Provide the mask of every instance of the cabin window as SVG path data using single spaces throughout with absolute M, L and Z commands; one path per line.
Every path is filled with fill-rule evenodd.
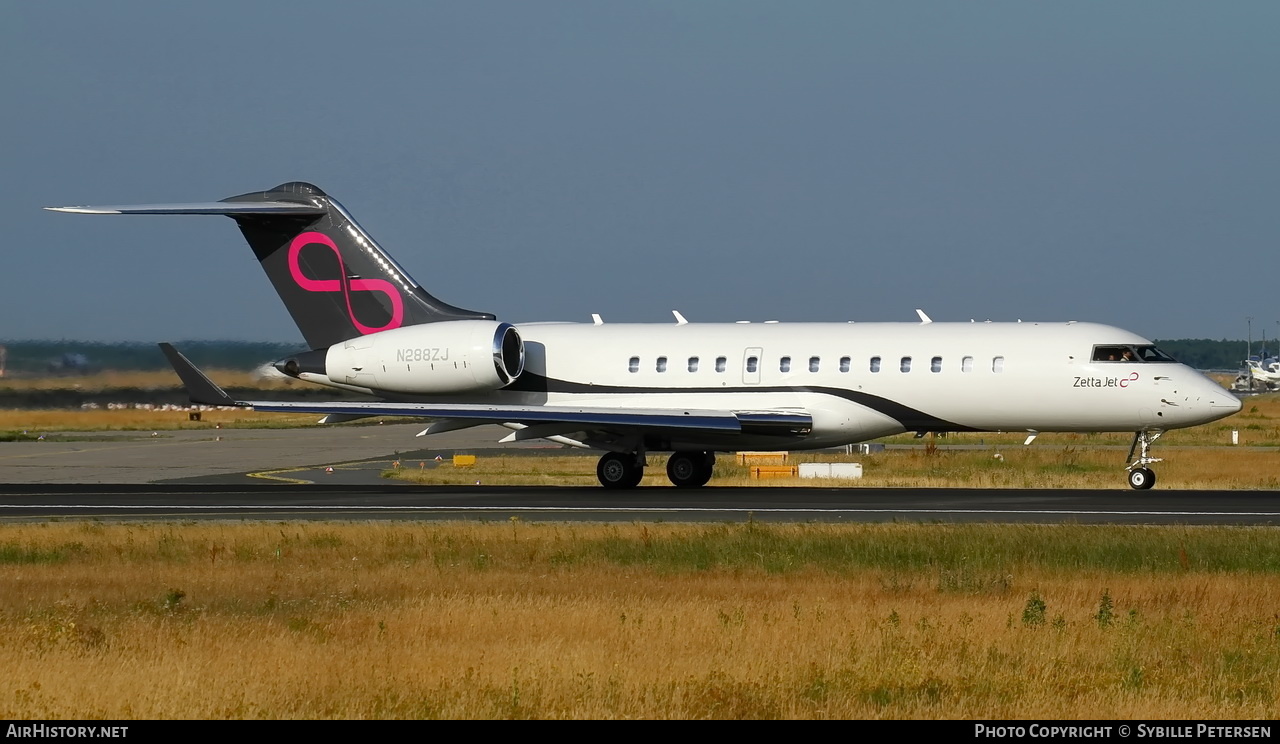
M 1000 373 L 1004 371 L 1004 366 L 1005 358 L 1002 356 L 997 356 L 993 358 L 992 367 L 992 371 L 995 373 Z
M 972 371 L 973 367 L 974 358 L 971 356 L 966 356 L 962 358 L 961 371 L 967 373 Z
M 629 359 L 628 368 L 629 372 L 633 373 L 637 373 L 639 369 L 639 361 L 640 361 L 638 356 L 634 356 Z
M 931 363 L 930 368 L 932 373 L 939 373 L 942 368 L 942 357 L 936 356 L 931 359 Z
M 698 371 L 699 363 L 699 357 L 694 356 L 689 358 L 688 361 L 687 370 L 692 373 Z
M 870 359 L 869 369 L 871 373 L 878 373 L 881 368 L 881 357 L 877 356 L 875 356 Z
M 911 368 L 912 358 L 909 356 L 903 356 L 900 361 L 900 371 L 904 373 L 910 372 Z
M 721 356 L 716 358 L 715 363 L 715 371 L 718 373 L 722 373 L 726 371 L 727 357 Z
M 809 358 L 809 370 L 811 373 L 815 373 L 819 371 L 820 365 L 820 357 L 814 356 Z
M 746 367 L 746 371 L 750 373 L 754 373 L 758 371 L 758 357 L 752 356 L 747 359 Z
M 666 356 L 661 356 L 657 358 L 656 365 L 656 371 L 660 373 L 667 371 L 667 364 L 668 360 Z
M 780 363 L 779 367 L 780 371 L 785 373 L 790 372 L 791 366 L 791 356 L 785 356 L 780 359 Z
M 851 357 L 845 356 L 841 358 L 839 364 L 839 371 L 843 373 L 847 373 L 850 371 Z

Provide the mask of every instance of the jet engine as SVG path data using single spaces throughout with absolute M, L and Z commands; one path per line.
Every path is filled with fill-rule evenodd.
M 524 369 L 524 345 L 519 333 L 512 324 L 483 320 L 456 320 L 415 325 L 357 337 L 329 347 L 327 351 L 316 350 L 277 362 L 276 367 L 286 374 L 321 383 L 320 372 L 332 383 L 369 389 L 375 392 L 410 394 L 445 394 L 497 390 L 513 382 Z

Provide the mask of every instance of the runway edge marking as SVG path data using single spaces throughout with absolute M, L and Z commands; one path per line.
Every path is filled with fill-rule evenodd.
M 299 472 L 310 470 L 321 469 L 326 467 L 339 468 L 371 463 L 395 462 L 392 460 L 374 459 L 372 460 L 361 460 L 339 463 L 327 466 L 317 465 L 271 470 L 246 473 L 248 477 L 279 481 L 297 485 L 314 485 L 315 481 L 294 478 L 282 477 L 277 474 Z
M 313 469 L 312 467 L 297 467 L 291 468 L 247 473 L 247 477 L 270 480 L 288 483 L 296 485 L 313 485 L 315 481 L 294 478 L 282 477 L 276 474 L 298 472 Z

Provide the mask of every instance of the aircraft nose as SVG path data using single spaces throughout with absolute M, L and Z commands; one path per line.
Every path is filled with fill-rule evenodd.
M 1243 401 L 1232 393 L 1223 390 L 1224 395 L 1216 396 L 1210 399 L 1210 405 L 1212 409 L 1224 411 L 1228 415 L 1239 412 L 1243 406 Z
M 1207 384 L 1205 391 L 1201 394 L 1215 420 L 1216 419 L 1224 418 L 1240 411 L 1243 406 L 1243 401 L 1217 383 L 1206 379 Z

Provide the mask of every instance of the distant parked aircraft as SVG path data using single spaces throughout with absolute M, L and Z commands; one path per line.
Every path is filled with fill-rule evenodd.
M 80 374 L 89 371 L 90 367 L 90 362 L 86 355 L 79 353 L 65 353 L 56 359 L 49 362 L 47 368 L 49 372 L 61 374 Z
M 1245 360 L 1246 368 L 1239 373 L 1232 385 L 1233 389 L 1240 391 L 1273 391 L 1280 390 L 1280 360 L 1272 357 L 1260 358 L 1256 356 Z

